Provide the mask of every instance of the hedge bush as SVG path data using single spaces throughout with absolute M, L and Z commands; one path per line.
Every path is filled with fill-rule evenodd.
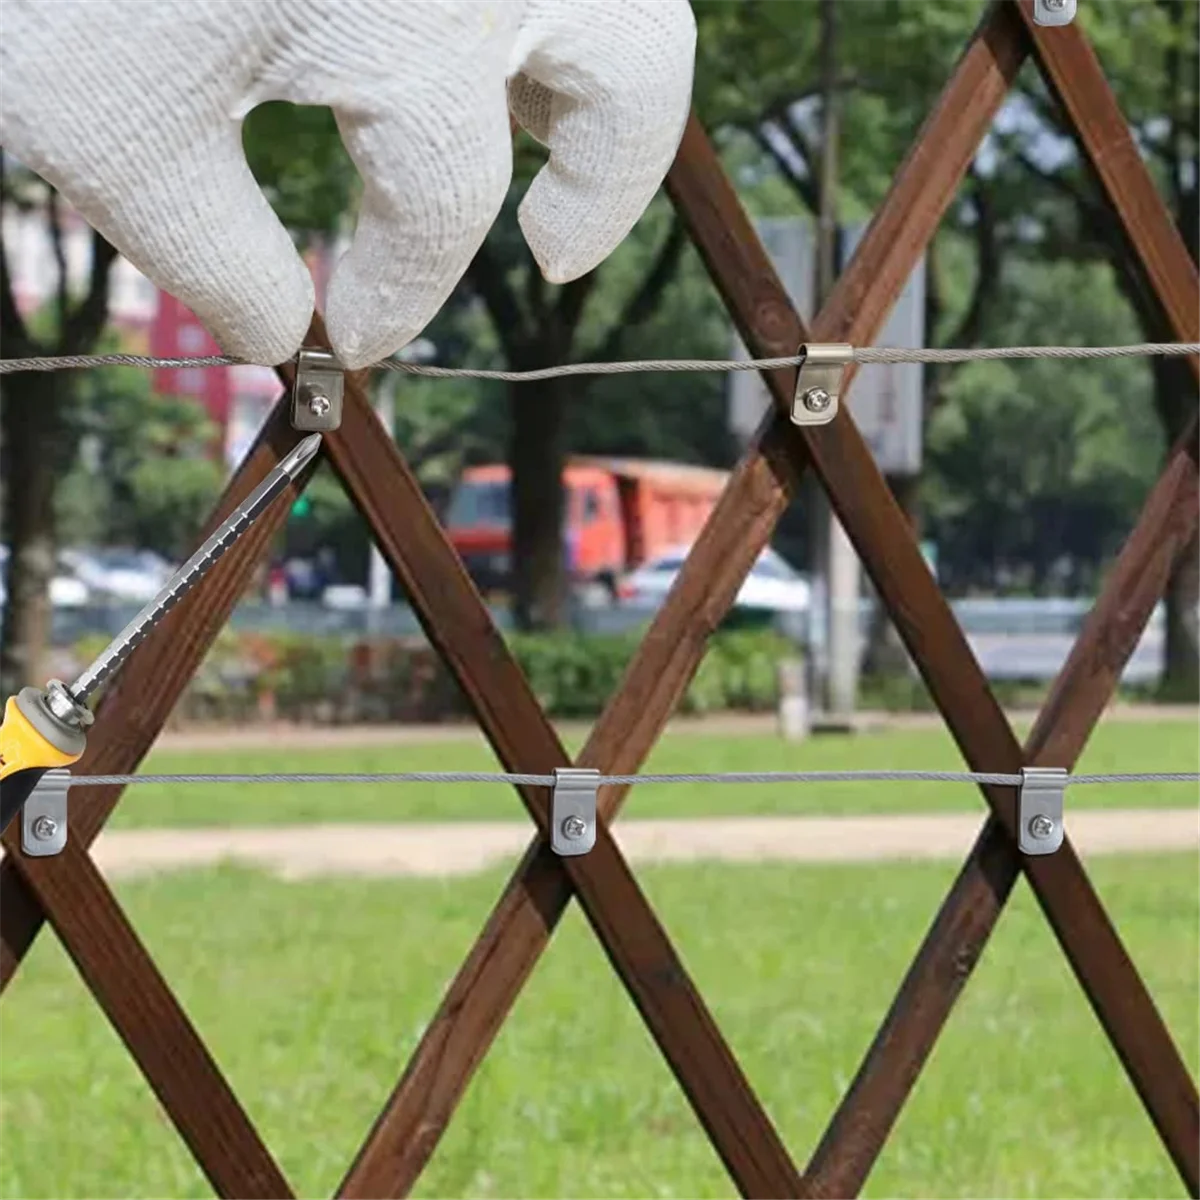
M 223 630 L 180 702 L 173 723 L 242 722 L 264 719 L 333 722 L 437 722 L 468 717 L 470 711 L 456 684 L 431 647 L 422 640 L 349 640 L 313 636 L 245 634 Z M 592 635 L 561 633 L 509 635 L 508 642 L 540 703 L 552 718 L 594 718 L 617 690 L 642 634 Z M 769 711 L 777 704 L 777 663 L 800 654 L 794 645 L 774 632 L 762 630 L 722 630 L 711 636 L 708 651 L 679 706 L 682 712 Z M 84 664 L 101 648 L 88 639 L 74 647 L 74 656 Z

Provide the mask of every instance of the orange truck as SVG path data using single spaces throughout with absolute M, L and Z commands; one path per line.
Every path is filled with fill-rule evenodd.
M 615 593 L 621 575 L 666 550 L 690 543 L 697 536 L 728 480 L 728 472 L 686 464 L 649 460 L 573 456 L 565 468 L 564 550 L 569 576 L 573 583 L 602 582 Z M 466 469 L 451 498 L 445 521 L 448 535 L 477 585 L 486 590 L 508 587 L 511 561 L 510 471 L 506 464 L 489 464 Z

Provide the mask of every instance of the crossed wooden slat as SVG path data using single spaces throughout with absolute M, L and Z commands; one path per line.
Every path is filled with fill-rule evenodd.
M 1024 859 L 1015 846 L 1015 789 L 983 788 L 991 812 L 842 1104 L 803 1176 L 793 1165 L 607 829 L 628 789 L 604 788 L 597 847 L 585 857 L 560 859 L 547 848 L 548 789 L 519 791 L 538 831 L 339 1190 L 345 1196 L 401 1196 L 410 1190 L 572 896 L 576 897 L 743 1195 L 853 1195 L 859 1189 L 1023 869 L 1192 1196 L 1200 1187 L 1196 1088 L 1068 841 L 1055 856 Z M 716 628 L 808 466 L 817 473 L 971 768 L 1013 773 L 1025 764 L 1071 766 L 1086 742 L 1198 517 L 1196 424 L 1176 445 L 1023 751 L 1019 746 L 848 412 L 827 426 L 800 430 L 786 420 L 796 372 L 764 373 L 780 410 L 766 418 L 578 761 L 611 773 L 635 773 L 661 733 Z M 758 356 L 789 354 L 804 340 L 870 344 L 931 235 L 1022 62 L 1031 50 L 1068 114 L 1176 336 L 1195 341 L 1199 322 L 1196 272 L 1139 157 L 1094 55 L 1076 26 L 1047 30 L 1032 25 L 1028 3 L 996 0 L 976 32 L 855 256 L 809 332 L 794 312 L 698 123 L 691 121 L 667 187 L 750 349 Z M 45 918 L 50 921 L 220 1196 L 286 1196 L 288 1186 L 87 853 L 121 793 L 92 788 L 74 810 L 70 844 L 59 858 L 25 858 L 11 829 L 0 874 L 0 985 L 6 986 Z M 401 456 L 370 412 L 362 376 L 351 376 L 342 426 L 324 447 L 507 770 L 545 774 L 570 763 Z M 130 659 L 104 703 L 81 771 L 128 774 L 140 763 L 229 613 L 296 493 L 277 503 Z M 281 401 L 218 505 L 211 528 L 296 441 Z M 325 341 L 318 319 L 311 340 Z

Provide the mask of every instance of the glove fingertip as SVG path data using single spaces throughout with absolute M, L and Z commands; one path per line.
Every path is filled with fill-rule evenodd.
M 331 346 L 340 363 L 349 371 L 362 370 L 386 358 L 416 336 L 423 324 L 412 327 L 412 321 L 395 313 L 380 313 L 377 295 L 373 296 L 370 289 L 358 286 L 335 275 L 330 287 L 326 305 L 325 323 Z
M 293 359 L 306 342 L 315 309 L 315 298 L 311 279 L 306 272 L 307 288 L 302 282 L 286 300 L 278 299 L 269 319 L 231 319 L 224 313 L 210 317 L 204 322 L 226 354 L 256 364 L 274 367 Z
M 586 222 L 582 229 L 573 222 L 568 225 L 556 218 L 559 210 L 543 172 L 533 183 L 518 208 L 517 219 L 523 236 L 543 276 L 549 283 L 559 285 L 571 282 L 598 266 L 619 243 L 623 231 L 610 229 L 606 221 L 596 223 Z

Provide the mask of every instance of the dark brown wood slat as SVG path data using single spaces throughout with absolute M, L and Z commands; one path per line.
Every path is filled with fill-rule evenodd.
M 946 602 L 933 581 L 909 529 L 851 421 L 839 418 L 828 426 L 802 433 L 810 454 L 840 518 L 968 763 L 976 770 L 1017 772 L 1023 756 Z M 1187 1080 L 1186 1070 L 1169 1038 L 1156 1039 L 1152 1055 L 1147 1040 L 1162 1024 L 1069 844 L 1053 857 L 1027 859 L 1023 867 L 1095 1008 L 1107 1014 L 1104 1023 L 1142 1096 L 1154 1094 L 1154 1077 L 1167 1070 L 1175 1080 Z M 1015 836 L 1016 789 L 987 787 L 983 793 L 1009 836 Z M 1187 1114 L 1169 1124 L 1181 1128 Z
M 1024 51 L 1012 16 L 999 3 L 990 8 L 895 176 L 892 187 L 810 331 L 796 313 L 700 122 L 692 115 L 665 185 L 749 349 L 757 357 L 793 354 L 804 340 L 869 344 L 881 328 L 942 217 L 1022 62 Z M 708 637 L 728 611 L 738 590 L 791 499 L 806 459 L 787 418 L 772 412 L 765 418 L 618 690 L 599 721 L 580 759 L 616 774 L 635 771 L 659 736 L 702 657 Z M 793 393 L 796 371 L 763 372 L 782 396 Z M 614 813 L 619 802 L 614 787 L 607 801 Z M 849 390 L 857 368 L 851 367 L 844 384 Z
M 818 1195 L 834 1197 L 858 1194 L 996 923 L 1021 869 L 1021 857 L 996 819 L 990 816 L 922 945 L 866 1057 L 807 1168 L 806 1178 Z M 1106 705 L 1164 587 L 1172 565 L 1197 523 L 1198 488 L 1196 423 L 1179 442 L 1122 551 L 1025 745 L 1025 758 L 1032 765 L 1073 766 Z M 1196 1090 L 1188 1087 L 1166 1111 L 1168 1129 L 1159 1128 L 1178 1167 L 1195 1192 Z M 1191 1111 L 1190 1140 L 1184 1121 Z M 1191 1146 L 1191 1161 L 1179 1155 Z M 1164 1028 L 1155 1037 L 1170 1039 Z M 1178 1082 L 1178 1072 L 1166 1076 Z
M 409 469 L 371 411 L 361 387 L 348 380 L 342 427 L 326 440 L 330 459 L 355 503 L 376 533 L 378 544 L 400 580 L 430 640 L 462 686 L 491 744 L 507 770 L 541 774 L 571 763 Z M 558 873 L 571 881 L 591 924 L 724 1163 L 744 1196 L 802 1195 L 800 1177 L 607 829 L 600 824 L 594 849 L 584 856 L 559 859 Z M 397 1190 L 393 1156 L 368 1149 L 357 1161 L 342 1190 L 349 1195 L 393 1195 Z M 528 810 L 544 836 L 549 828 L 549 788 L 519 788 Z
M 1148 621 L 1155 603 L 1163 596 L 1171 571 L 1197 524 L 1200 493 L 1197 419 L 1194 415 L 1189 429 L 1178 439 L 1155 486 L 1145 502 L 1138 521 L 1115 562 L 1067 660 L 1054 683 L 1026 741 L 1025 750 L 1030 765 L 1071 765 L 1077 760 L 1115 690 L 1123 670 Z
M 988 822 L 926 941 L 848 1096 L 808 1168 L 821 1194 L 839 1195 L 857 1192 L 1003 905 L 1021 864 L 993 818 Z M 1074 762 L 1115 686 L 1120 668 L 1165 584 L 1166 574 L 1195 519 L 1195 427 L 1179 444 L 1075 650 L 1059 678 L 1025 749 L 1029 763 L 1064 765 Z M 1195 268 L 1139 154 L 1094 53 L 1078 26 L 1046 29 L 1033 24 L 1031 2 L 1017 4 L 1044 76 L 1070 117 L 1079 142 L 1109 198 L 1177 336 L 1194 341 L 1200 322 L 1200 295 Z M 1200 1135 L 1196 1090 L 1150 998 L 1139 985 L 1131 994 L 1134 1011 L 1123 1011 L 1121 986 L 1112 977 L 1128 978 L 1133 969 L 1113 935 L 1102 1000 L 1083 982 L 1124 1063 L 1191 1195 L 1200 1190 Z M 1088 960 L 1101 972 L 1107 961 L 1101 954 Z
M 810 331 L 794 309 L 701 124 L 692 117 L 666 185 L 747 346 L 759 357 L 793 354 L 804 340 L 869 344 L 877 334 L 943 215 L 1023 60 L 1023 43 L 1012 14 L 995 4 L 985 17 L 922 128 L 864 238 Z M 635 771 L 657 739 L 701 659 L 707 638 L 728 610 L 743 580 L 791 499 L 806 458 L 786 417 L 769 414 L 743 459 L 625 677 L 585 747 L 580 761 L 618 774 Z M 796 371 L 763 373 L 782 397 L 792 395 Z M 618 798 L 606 798 L 615 813 Z
M 280 527 L 297 492 L 295 487 L 275 502 L 131 655 L 105 695 L 78 771 L 91 774 L 126 774 L 134 772 L 153 745 L 177 701 L 234 608 L 275 531 Z M 21 877 L 20 862 L 7 858 L 0 866 L 0 990 L 6 987 L 41 926 L 42 914 Z M 301 437 L 288 424 L 286 400 L 277 405 L 219 501 L 197 545 L 246 497 Z M 118 802 L 123 788 L 91 788 L 71 801 L 71 837 L 85 847 L 90 846 Z
M 348 378 L 342 428 L 327 436 L 326 451 L 349 496 L 371 527 L 379 547 L 404 590 L 431 643 L 452 670 L 473 710 L 480 711 L 480 725 L 501 762 L 527 773 L 547 773 L 568 763 L 566 753 L 461 563 L 400 451 L 373 416 L 361 386 Z M 545 788 L 529 788 L 535 804 L 543 805 Z
M 1033 0 L 1008 0 L 1018 8 L 1043 77 L 1065 113 L 1078 144 L 1120 221 L 1131 247 L 1178 340 L 1192 343 L 1200 338 L 1200 278 L 1172 216 L 1150 176 L 1094 50 L 1078 21 L 1063 27 L 1042 27 L 1033 22 Z M 1200 378 L 1200 358 L 1188 358 L 1194 375 Z
M 407 1194 L 432 1153 L 474 1071 L 506 1017 L 571 896 L 555 856 L 535 840 L 510 881 L 342 1187 L 342 1195 Z M 797 477 L 786 420 L 773 416 L 765 422 L 751 451 L 743 458 L 680 576 L 580 755 L 580 763 L 618 774 L 636 771 L 667 722 L 702 657 L 708 637 L 722 619 L 789 500 Z M 989 12 L 924 127 L 923 138 L 944 152 L 910 154 L 836 293 L 835 319 L 823 314 L 817 323 L 825 340 L 871 342 L 935 228 L 1020 64 L 1023 44 L 1015 17 L 998 5 Z M 728 275 L 744 289 L 745 307 L 755 315 L 741 329 L 757 355 L 790 353 L 808 336 L 719 166 L 701 126 L 692 120 L 667 185 L 694 225 L 736 261 Z M 628 789 L 605 788 L 600 799 L 604 820 L 616 814 Z M 921 225 L 913 229 L 894 213 L 919 212 Z
M 871 339 L 883 322 L 954 197 L 964 173 L 1026 57 L 1027 49 L 1016 14 L 1004 0 L 998 0 L 989 8 L 897 173 L 867 232 L 813 324 L 812 342 L 845 341 L 851 333 Z M 742 337 L 757 356 L 796 354 L 800 324 L 785 290 L 781 288 L 749 218 L 724 174 L 700 124 L 692 119 L 666 185 Z M 762 373 L 777 397 L 791 397 L 797 371 L 793 369 Z
M 920 552 L 914 536 L 847 410 L 827 425 L 794 430 L 796 462 L 806 455 L 818 474 L 834 508 L 967 762 L 974 770 L 1014 773 L 1022 766 L 1022 753 L 962 632 Z M 1186 1099 L 1191 1079 L 1068 841 L 1055 856 L 1027 858 L 1022 864 L 1041 905 L 1141 1097 L 1151 1105 L 1155 1123 L 1176 1138 L 1191 1126 L 1194 1117 Z M 1016 837 L 1016 788 L 984 787 L 984 796 L 1009 837 Z M 792 391 L 782 372 L 769 374 L 767 385 L 782 409 L 790 405 Z M 732 283 L 723 289 L 733 294 L 737 279 L 723 256 L 709 252 L 706 257 L 713 274 L 729 273 Z M 1185 1153 L 1175 1143 L 1171 1154 Z
M 432 1055 L 420 1056 L 426 1047 L 424 1042 L 414 1063 L 415 1071 L 411 1069 L 407 1078 L 417 1079 L 432 1087 L 431 1095 L 438 1092 L 440 1108 L 447 1117 L 466 1083 L 470 1070 L 482 1055 L 508 1009 L 523 979 L 527 977 L 571 893 L 566 871 L 575 876 L 575 882 L 595 927 L 619 971 L 630 965 L 630 956 L 641 952 L 642 958 L 631 967 L 632 979 L 626 978 L 636 1002 L 652 1027 L 673 1018 L 677 1020 L 680 1012 L 692 1021 L 702 1040 L 711 1050 L 714 1045 L 719 1064 L 725 1047 L 697 997 L 690 1011 L 688 1004 L 673 1012 L 655 1002 L 661 998 L 650 992 L 648 1001 L 646 989 L 638 993 L 638 979 L 644 971 L 664 970 L 671 971 L 673 953 L 624 863 L 604 829 L 597 854 L 593 852 L 597 864 L 563 863 L 536 842 L 527 857 L 526 864 L 517 883 L 535 888 L 526 892 L 510 887 L 463 971 L 446 999 L 448 1003 L 465 976 L 482 998 L 482 1004 L 474 1009 L 474 1029 L 469 1031 L 466 1022 L 456 1021 L 454 1011 L 445 1004 L 437 1022 L 438 1038 L 434 1039 Z M 851 420 L 841 419 L 826 430 L 797 434 L 786 422 L 777 418 L 765 422 L 755 451 L 749 457 L 745 472 L 740 467 L 733 486 L 745 488 L 743 499 L 754 499 L 761 504 L 748 517 L 735 511 L 737 506 L 729 496 L 723 501 L 721 520 L 728 523 L 724 528 L 730 528 L 740 522 L 752 529 L 751 540 L 762 536 L 762 543 L 766 540 L 800 468 L 809 460 L 814 461 L 824 483 L 833 495 L 835 506 L 868 564 L 868 568 L 878 585 L 880 575 L 894 582 L 893 590 L 881 589 L 906 640 L 945 712 L 949 702 L 973 697 L 983 703 L 983 712 L 974 715 L 974 720 L 949 721 L 969 763 L 974 763 L 972 752 L 989 744 L 1000 745 L 1005 742 L 995 718 L 1002 719 L 985 685 L 981 693 L 976 685 L 982 677 L 940 595 L 933 590 L 945 613 L 940 612 L 935 601 L 933 605 L 927 590 L 923 589 L 919 566 L 913 576 L 912 546 L 904 545 L 907 529 L 901 522 L 899 528 L 901 544 L 895 554 L 888 554 L 882 540 L 896 529 L 896 512 L 888 507 L 886 488 L 871 470 L 875 464 L 866 456 L 866 473 L 864 477 L 863 446 Z M 1196 1109 L 1194 1088 L 1183 1072 L 1184 1087 L 1178 1086 L 1182 1066 L 1169 1039 L 1153 1008 L 1111 928 L 1068 844 L 1053 860 L 1040 860 L 1026 865 L 1037 893 L 1075 967 L 1097 1007 L 1138 1087 L 1159 1120 L 1158 1110 L 1166 1113 L 1170 1129 L 1159 1123 L 1166 1139 L 1178 1139 L 1178 1123 L 1176 1119 L 1188 1104 L 1194 1117 Z M 644 660 L 638 660 L 638 664 L 655 660 L 655 656 L 667 664 L 665 678 L 655 677 L 653 685 L 649 681 L 649 674 L 642 672 L 647 684 L 646 700 L 640 707 L 653 709 L 646 720 L 631 722 L 641 730 L 647 749 L 639 749 L 635 738 L 623 737 L 613 754 L 619 756 L 623 754 L 630 763 L 628 769 L 610 765 L 611 770 L 636 769 L 635 757 L 638 763 L 656 736 L 655 721 L 660 720 L 653 711 L 662 707 L 661 721 L 665 721 L 703 651 L 704 638 L 725 610 L 742 577 L 757 553 L 758 545 L 751 548 L 742 543 L 732 561 L 722 558 L 710 564 L 721 571 L 721 587 L 718 595 L 704 594 L 704 588 L 697 587 L 691 595 L 684 595 L 674 608 L 680 628 L 672 629 L 669 621 L 654 627 L 661 640 L 651 642 Z M 862 344 L 862 340 L 869 341 L 874 331 L 853 335 L 825 331 L 827 322 L 830 330 L 841 329 L 843 324 L 855 328 L 851 313 L 856 313 L 859 329 L 869 329 L 871 301 L 878 303 L 889 289 L 898 290 L 907 274 L 907 270 L 897 278 L 886 277 L 886 269 L 894 269 L 901 263 L 905 253 L 911 250 L 913 259 L 919 247 L 906 246 L 905 242 L 931 214 L 919 214 L 915 224 L 912 219 L 912 212 L 907 210 L 885 211 L 884 216 L 893 218 L 892 238 L 899 241 L 900 255 L 883 262 L 884 277 L 871 279 L 860 269 L 858 278 L 854 277 L 854 266 L 861 266 L 864 258 L 860 253 L 817 325 L 814 340 L 846 340 Z M 761 308 L 751 320 L 752 301 L 739 294 L 743 284 L 737 277 L 735 265 L 741 246 L 720 244 L 718 230 L 709 228 L 707 238 L 700 238 L 710 269 L 719 280 L 745 329 L 754 326 L 755 335 L 762 335 L 757 347 L 768 347 L 774 340 L 776 332 L 784 332 L 788 318 L 795 321 L 786 304 L 773 308 Z M 1007 888 L 1011 887 L 1016 869 L 1016 858 L 1009 835 L 1015 799 L 1010 792 L 992 790 L 988 798 L 995 810 L 988 827 L 995 829 L 994 848 L 1001 858 L 982 857 L 986 885 L 985 889 L 995 900 L 995 917 L 1000 911 L 1005 893 L 1004 878 L 1008 878 Z M 485 636 L 476 647 L 483 656 L 464 655 L 456 670 L 480 711 L 481 719 L 495 727 L 487 728 L 499 750 L 507 742 L 520 748 L 528 730 L 517 736 L 508 737 L 503 732 L 504 719 L 503 704 L 496 700 L 496 679 L 504 679 L 504 671 L 493 672 L 493 682 L 474 687 L 480 669 L 487 674 L 490 669 Z M 1019 56 L 1015 41 L 1010 38 L 1014 19 L 1003 15 L 1012 12 L 1006 5 L 1003 12 L 994 11 L 985 23 L 983 34 L 968 52 L 968 58 L 992 38 L 996 44 L 988 48 L 994 66 L 999 66 L 1003 74 L 1004 53 Z M 623 946 L 615 946 L 610 942 L 613 932 L 605 910 L 606 905 L 614 909 L 630 905 L 637 911 L 642 909 L 648 921 L 649 945 L 635 937 Z M 398 1148 L 409 1155 L 402 1167 L 414 1166 L 419 1170 L 440 1130 L 440 1124 L 426 1137 L 419 1128 L 414 1136 L 403 1135 L 400 1142 L 393 1141 L 392 1150 Z M 5 919 L 0 924 L 0 935 L 6 929 L 21 929 L 37 919 L 29 904 L 29 893 L 17 896 L 13 906 L 0 907 Z M 920 642 L 920 631 L 931 615 L 935 636 L 945 635 L 950 630 L 959 635 L 959 646 L 954 645 L 955 637 L 951 636 L 948 652 L 942 654 L 936 645 Z M 536 821 L 545 829 L 547 801 L 546 792 L 531 790 L 522 796 Z M 424 599 L 427 623 L 433 628 L 441 620 L 438 608 L 444 601 L 443 590 L 431 589 Z M 768 381 L 778 401 L 786 407 L 795 373 L 780 373 Z M 714 1139 L 719 1137 L 712 1127 L 712 1104 L 720 1104 L 721 1097 L 707 1087 L 707 1080 L 702 1080 L 702 1090 L 710 1093 L 697 1108 L 703 1118 L 708 1116 L 707 1126 Z M 469 619 L 474 607 L 486 614 L 467 583 L 467 590 L 457 589 L 457 599 L 463 602 L 456 615 Z M 910 209 L 919 206 L 920 200 L 936 199 L 936 177 L 938 168 L 945 164 L 934 161 L 925 164 L 925 172 L 933 180 L 926 191 L 911 202 Z M 692 184 L 685 188 L 684 199 L 690 198 L 696 202 L 690 224 L 702 227 L 707 218 Z M 691 157 L 692 166 L 697 166 L 701 181 L 713 185 L 713 175 L 704 180 L 707 169 L 703 153 L 710 149 L 702 138 L 699 152 Z M 866 500 L 836 492 L 839 479 L 847 487 L 853 479 L 860 483 L 865 479 Z M 1157 1057 L 1162 1066 L 1165 1077 L 1163 1087 L 1151 1086 L 1154 1078 L 1146 1073 L 1147 1063 Z M 768 1170 L 747 1194 L 780 1194 L 778 1188 L 771 1190 Z M 906 171 L 928 148 L 930 126 L 926 126 L 925 134 L 906 164 Z M 1111 666 L 1111 656 L 1097 652 L 1098 667 L 1093 664 L 1092 677 L 1103 678 L 1107 663 Z M 463 630 L 454 630 L 442 648 L 455 655 L 458 651 Z M 796 321 L 793 341 L 775 350 L 763 349 L 762 353 L 787 353 L 804 335 Z M 964 975 L 970 969 L 971 955 L 957 954 L 952 969 Z M 623 794 L 613 792 L 602 799 L 606 815 L 615 811 Z M 748 1104 L 751 1124 L 761 1113 L 747 1087 L 743 1104 Z M 531 728 L 546 720 L 534 704 L 533 709 L 526 712 L 527 724 Z M 918 592 L 917 604 L 901 614 L 906 592 Z M 961 97 L 968 114 L 978 116 L 978 108 L 973 106 L 979 96 Z M 446 564 L 439 565 L 435 552 L 428 562 L 435 578 Z M 370 487 L 370 478 L 360 478 L 355 485 L 360 494 Z M 734 1146 L 734 1156 L 745 1164 L 745 1146 Z M 789 1174 L 787 1179 L 794 1183 L 794 1173 L 786 1159 L 786 1153 L 778 1148 Z M 711 558 L 720 541 L 714 537 L 708 541 L 707 549 Z M 774 1158 L 774 1148 L 769 1145 L 774 1133 L 768 1127 L 768 1158 Z M 627 691 L 620 699 L 631 704 L 638 704 L 636 692 L 631 699 Z M 372 1150 L 372 1142 L 368 1142 L 364 1156 L 360 1157 L 360 1169 Z M 599 755 L 605 755 L 604 746 L 589 745 L 589 750 Z M 148 1045 L 161 1046 L 152 1030 L 148 1035 Z M 622 731 L 624 721 L 613 720 L 614 735 Z M 669 1058 L 673 1058 L 671 1049 L 660 1036 L 659 1041 Z M 734 197 L 732 216 L 735 225 L 740 214 Z M 510 764 L 518 769 L 546 769 L 527 766 L 521 761 Z M 387 1194 L 403 1194 L 395 1189 L 395 1178 L 391 1179 Z M 693 1104 L 697 1104 L 696 1092 L 684 1082 Z M 701 553 L 697 558 L 697 568 L 690 573 L 698 579 L 698 566 L 705 561 Z M 1097 685 L 1093 683 L 1088 703 L 1095 703 Z M 738 1124 L 735 1120 L 728 1129 L 736 1141 Z M 677 592 L 686 593 L 685 581 L 682 576 L 677 587 Z M 838 302 L 845 307 L 841 326 L 838 317 Z M 1006 726 L 1004 730 L 1011 748 L 1016 744 Z M 677 1052 L 686 1045 L 686 1037 L 675 1042 Z M 750 259 L 754 259 L 756 245 L 751 235 Z M 421 547 L 421 552 L 438 549 L 434 538 L 434 544 Z M 690 130 L 684 144 L 690 139 L 695 143 L 695 130 Z M 712 209 L 712 215 L 719 215 L 721 204 L 716 204 Z M 67 912 L 67 920 L 78 919 L 78 913 Z M 636 684 L 638 665 L 629 674 Z M 986 907 L 986 895 L 981 895 L 980 902 L 983 912 Z M 390 1115 L 386 1112 L 376 1131 L 383 1126 Z M 444 577 L 456 582 L 454 569 Z M 879 228 L 874 229 L 877 240 L 884 240 Z M 389 1164 L 379 1158 L 380 1168 L 387 1169 Z M 863 546 L 875 548 L 870 558 Z M 722 1155 L 730 1165 L 730 1155 L 722 1149 Z M 602 721 L 597 734 L 603 734 L 606 727 Z M 168 992 L 163 988 L 168 1004 L 173 1004 Z M 924 646 L 927 655 L 918 654 L 919 646 Z M 107 920 L 106 927 L 112 933 L 112 920 Z M 370 517 L 370 505 L 361 505 Z M 23 948 L 12 957 L 14 965 Z M 1068 698 L 1062 702 L 1068 704 L 1069 693 L 1068 689 L 1062 693 Z M 888 299 L 883 309 L 884 314 L 892 301 Z M 719 1114 L 715 1122 L 723 1121 L 725 1114 Z M 357 1169 L 347 1183 L 362 1172 Z M 360 458 L 363 451 L 360 447 L 354 458 Z M 1127 634 L 1118 630 L 1118 641 Z M 955 150 L 961 149 L 961 142 L 954 142 Z M 463 1043 L 464 1031 L 468 1034 L 466 1047 Z M 458 1062 L 450 1062 L 457 1050 Z M 1147 1025 L 1147 1007 L 1152 1019 Z M 373 423 L 367 413 L 367 426 Z M 443 1016 L 449 1019 L 450 1025 L 442 1021 Z M 954 665 L 955 657 L 959 660 L 956 671 Z M 444 551 L 449 550 L 442 537 Z M 594 907 L 601 911 L 598 917 L 594 911 Z M 407 1189 L 408 1183 L 400 1183 L 401 1187 Z M 733 1073 L 737 1072 L 736 1064 L 732 1064 Z M 948 178 L 943 169 L 941 179 Z M 558 744 L 550 730 L 552 742 Z M 886 224 L 880 222 L 880 229 L 886 228 Z M 683 1072 L 688 1073 L 690 1068 L 684 1066 Z M 421 1152 L 421 1144 L 429 1147 Z M 761 1164 L 751 1164 L 751 1170 L 755 1168 Z M 619 714 L 617 705 L 611 709 Z M 1077 705 L 1071 712 L 1079 713 Z M 933 222 L 941 215 L 938 210 Z M 991 769 L 996 769 L 998 763 L 994 762 Z M 991 102 L 986 94 L 983 101 Z M 418 1153 L 413 1157 L 414 1145 Z M 861 293 L 856 294 L 856 283 Z M 122 768 L 108 767 L 114 771 Z M 1039 881 L 1039 871 L 1044 877 Z M 972 145 L 967 156 L 974 150 Z
M 90 857 L 72 833 L 63 852 L 56 857 L 27 858 L 21 852 L 19 821 L 2 836 L 6 853 L 19 861 L 24 881 L 52 924 L 83 978 L 112 1023 L 218 1195 L 233 1198 L 261 1197 L 270 1200 L 294 1194 L 178 1002 L 171 992 Z

